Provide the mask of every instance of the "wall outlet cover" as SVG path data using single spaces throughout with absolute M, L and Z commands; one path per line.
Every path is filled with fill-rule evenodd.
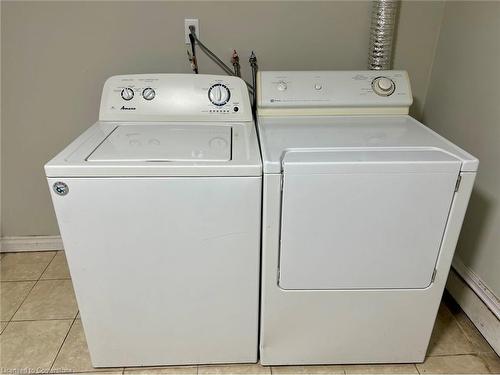
M 189 26 L 193 25 L 195 28 L 196 34 L 198 38 L 200 37 L 199 24 L 199 19 L 185 19 L 184 21 L 185 41 L 186 44 L 190 44 L 189 34 L 190 34 Z

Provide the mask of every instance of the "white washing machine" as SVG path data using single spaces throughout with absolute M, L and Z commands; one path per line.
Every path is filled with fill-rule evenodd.
M 146 74 L 117 76 L 107 79 L 103 89 L 99 120 L 45 166 L 46 173 L 66 253 L 93 365 L 97 367 L 210 363 L 257 362 L 262 168 L 258 143 L 246 86 L 241 79 L 227 76 Z
M 402 71 L 344 71 L 340 72 L 261 72 L 258 79 L 258 127 L 263 159 L 262 285 L 260 347 L 261 361 L 263 365 L 422 362 L 424 358 L 478 166 L 478 160 L 409 116 L 408 111 L 412 98 L 408 75 Z

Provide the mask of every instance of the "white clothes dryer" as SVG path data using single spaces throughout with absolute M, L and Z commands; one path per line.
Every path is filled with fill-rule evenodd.
M 258 126 L 263 162 L 262 277 L 260 343 L 261 362 L 265 365 L 420 362 L 424 359 L 478 166 L 478 160 L 409 116 L 408 111 L 412 98 L 408 75 L 402 71 L 370 71 L 260 72 L 258 79 Z

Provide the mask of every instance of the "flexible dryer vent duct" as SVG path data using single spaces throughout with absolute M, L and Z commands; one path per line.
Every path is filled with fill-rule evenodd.
M 400 0 L 375 0 L 373 4 L 370 33 L 369 49 L 368 68 L 372 70 L 387 70 L 392 68 L 392 54 L 395 29 Z

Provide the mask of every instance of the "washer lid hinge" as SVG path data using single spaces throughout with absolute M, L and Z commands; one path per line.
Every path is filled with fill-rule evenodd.
M 283 191 L 284 180 L 284 176 L 282 172 L 280 179 L 280 191 Z
M 462 177 L 460 174 L 459 174 L 457 179 L 454 192 L 458 192 L 460 185 Z
M 436 273 L 437 275 L 437 270 L 436 267 L 433 271 L 431 279 L 431 283 L 433 283 L 435 281 Z

